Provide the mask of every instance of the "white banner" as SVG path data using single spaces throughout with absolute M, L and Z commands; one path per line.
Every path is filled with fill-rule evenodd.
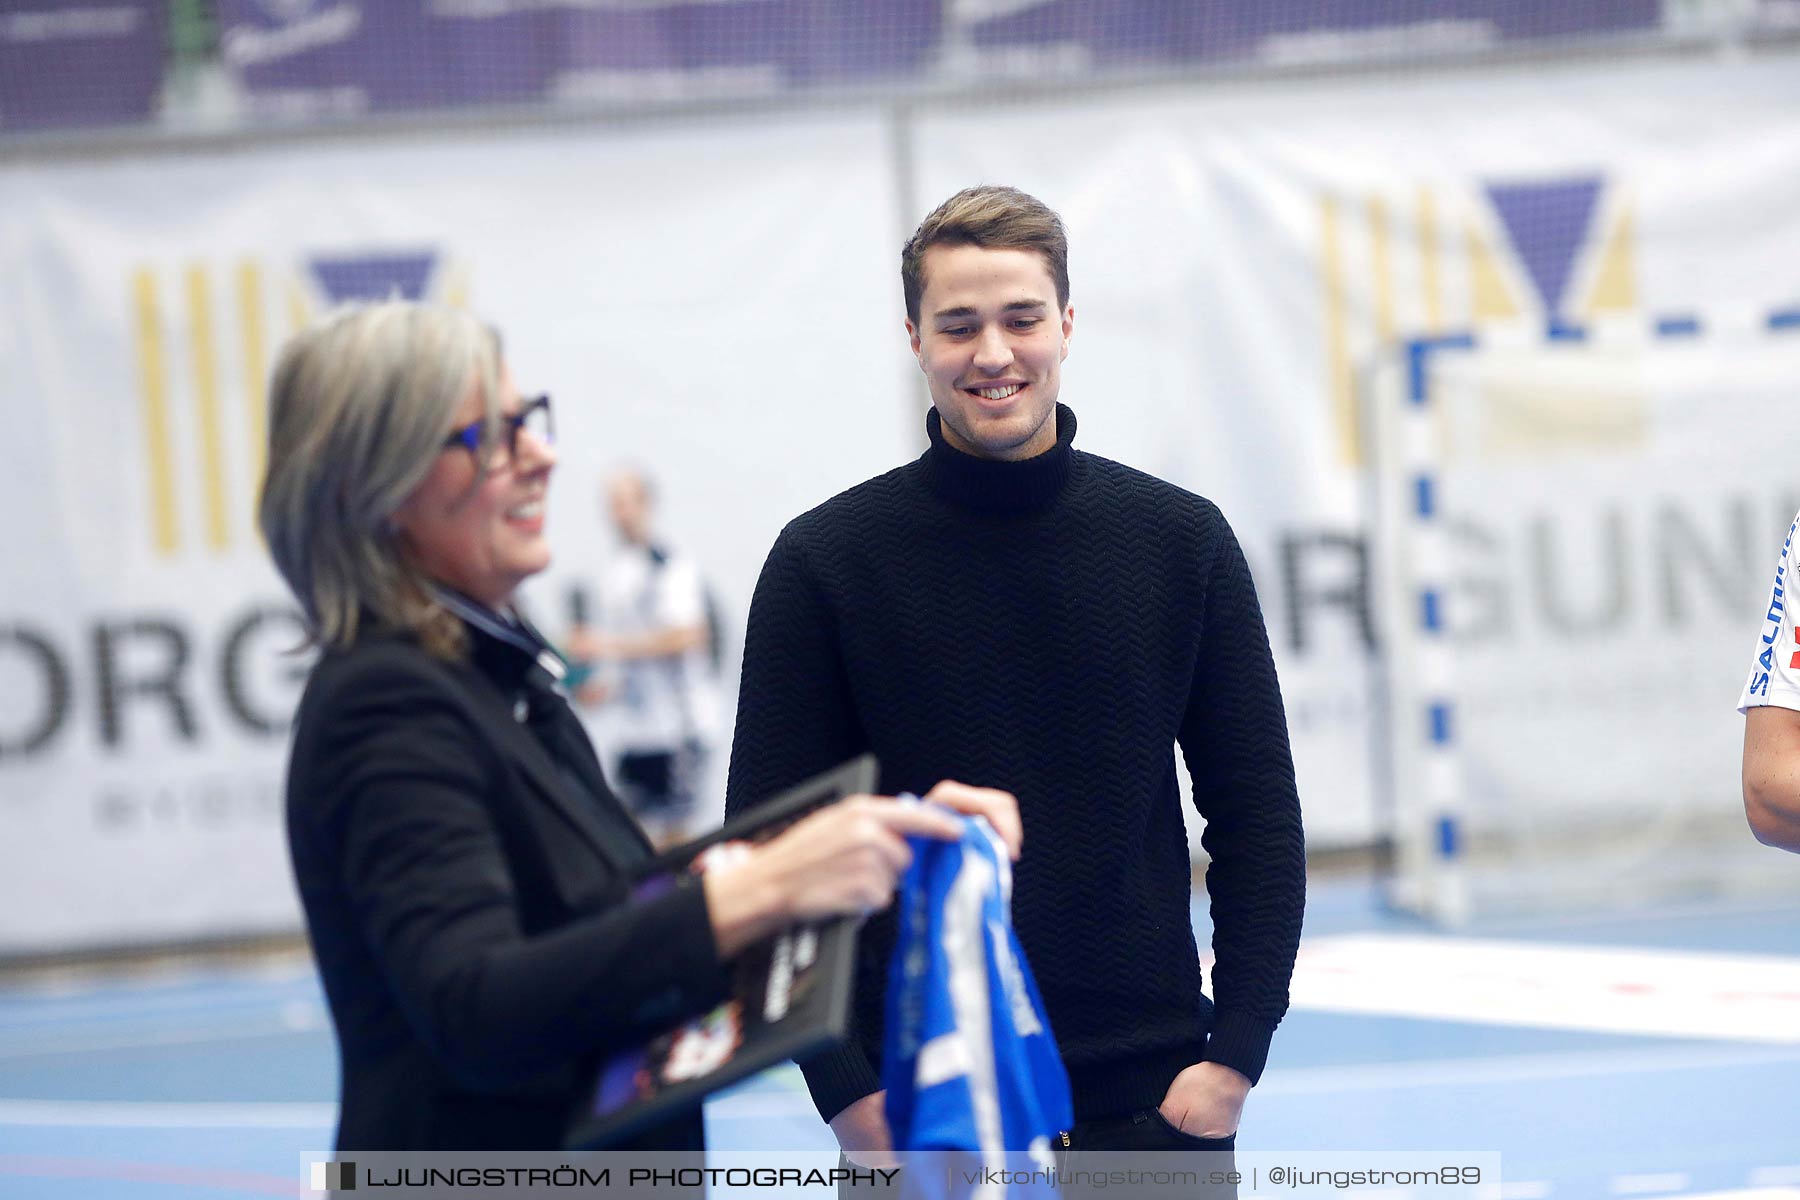
M 555 395 L 563 462 L 550 513 L 558 563 L 528 594 L 548 630 L 563 628 L 571 588 L 592 588 L 608 545 L 598 491 L 606 467 L 629 459 L 658 477 L 666 537 L 699 561 L 739 631 L 758 568 L 781 523 L 828 495 L 917 454 L 924 394 L 901 331 L 896 249 L 925 209 L 969 182 L 1008 181 L 1040 195 L 1069 218 L 1077 327 L 1063 395 L 1082 417 L 1081 447 L 1163 475 L 1220 502 L 1257 569 L 1287 697 L 1312 845 L 1362 843 L 1378 828 L 1367 731 L 1373 625 L 1361 508 L 1357 376 L 1383 341 L 1425 331 L 1618 312 L 1764 307 L 1799 296 L 1772 264 L 1800 262 L 1800 78 L 1792 61 L 1602 65 L 1131 93 L 1053 105 L 974 107 L 913 119 L 911 206 L 901 205 L 887 113 L 481 135 L 10 166 L 0 179 L 0 402 L 16 447 L 0 489 L 13 508 L 0 621 L 0 952 L 293 927 L 296 916 L 280 833 L 284 727 L 305 661 L 283 655 L 295 634 L 251 523 L 266 369 L 285 334 L 340 293 L 382 281 L 473 308 L 500 326 L 521 387 Z
M 1441 689 L 1457 705 L 1464 826 L 1538 845 L 1537 862 L 1566 852 L 1573 828 L 1623 828 L 1652 843 L 1697 837 L 1687 824 L 1703 817 L 1737 832 L 1743 825 L 1738 780 L 1743 730 L 1732 710 L 1753 664 L 1783 537 L 1800 502 L 1800 482 L 1766 446 L 1800 444 L 1773 416 L 1788 409 L 1800 380 L 1800 332 L 1717 331 L 1699 336 L 1440 353 L 1427 372 L 1427 392 L 1445 443 L 1432 464 L 1448 536 L 1444 552 L 1444 621 L 1456 639 L 1455 674 Z M 1588 865 L 1622 846 L 1608 845 L 1584 853 Z
M 403 148 L 388 144 L 9 170 L 0 183 L 0 398 L 17 442 L 0 490 L 13 514 L 0 619 L 0 952 L 293 928 L 298 921 L 281 829 L 285 729 L 305 668 L 285 596 L 253 528 L 267 371 L 284 336 L 347 290 L 390 286 L 471 307 L 501 328 L 520 386 L 553 393 L 562 461 L 549 515 L 559 561 L 528 595 L 548 633 L 564 629 L 571 587 L 593 588 L 606 551 L 600 482 L 608 466 L 630 459 L 659 478 L 664 531 L 703 564 L 738 628 L 766 549 L 786 519 L 915 452 L 899 317 L 845 320 L 844 314 L 898 313 L 897 218 L 880 125 L 872 118 L 658 130 L 654 135 L 509 137 Z
M 1421 72 L 1403 78 L 1244 83 L 988 111 L 973 107 L 923 120 L 917 140 L 922 206 L 976 180 L 1011 182 L 1047 200 L 1069 221 L 1075 330 L 1063 395 L 1082 417 L 1082 447 L 1152 471 L 1215 500 L 1236 527 L 1256 570 L 1288 708 L 1311 847 L 1364 842 L 1383 822 L 1370 755 L 1371 649 L 1376 642 L 1366 558 L 1359 391 L 1382 346 L 1425 334 L 1610 318 L 1628 312 L 1758 311 L 1800 299 L 1792 274 L 1770 265 L 1800 261 L 1800 70 L 1791 55 L 1777 61 L 1534 65 L 1515 71 Z M 1755 627 L 1761 582 L 1743 596 L 1744 630 Z M 1771 429 L 1775 442 L 1800 452 L 1800 433 Z

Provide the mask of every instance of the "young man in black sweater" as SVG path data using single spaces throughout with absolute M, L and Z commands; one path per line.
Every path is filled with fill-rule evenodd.
M 1072 1079 L 1077 1125 L 1065 1145 L 1093 1149 L 1231 1148 L 1246 1093 L 1258 1078 L 1286 1002 L 1304 908 L 1304 849 L 1286 725 L 1264 625 L 1244 556 L 1222 514 L 1201 496 L 1073 447 L 1075 415 L 1056 400 L 1073 324 L 1062 222 L 1039 201 L 1008 187 L 961 191 L 926 218 L 902 252 L 907 332 L 932 395 L 923 457 L 849 490 L 788 524 L 769 555 L 752 601 L 727 798 L 728 815 L 865 749 L 879 755 L 883 792 L 922 791 L 946 775 L 1013 791 L 1023 814 L 1026 847 L 1015 876 L 1014 919 Z M 889 912 L 866 927 L 851 1044 L 802 1065 L 815 1101 L 847 1151 L 888 1149 L 879 1076 L 885 970 L 895 931 Z M 1204 829 L 1216 959 L 1211 1000 L 1204 993 L 1190 917 L 1190 857 L 1180 810 L 1174 749 L 1186 756 Z

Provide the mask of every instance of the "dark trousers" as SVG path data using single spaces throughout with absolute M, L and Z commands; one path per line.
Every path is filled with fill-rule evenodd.
M 1207 1152 L 1192 1168 L 1203 1178 L 1198 1188 L 1183 1183 L 1160 1188 L 1152 1183 L 1135 1184 L 1129 1188 L 1074 1182 L 1060 1193 L 1069 1197 L 1115 1197 L 1128 1191 L 1133 1196 L 1170 1197 L 1200 1197 L 1206 1200 L 1237 1200 L 1237 1187 L 1228 1181 L 1213 1182 L 1211 1177 L 1225 1175 L 1235 1170 L 1235 1136 L 1204 1138 L 1184 1133 L 1167 1120 L 1154 1105 L 1125 1114 L 1081 1121 L 1065 1134 L 1057 1149 L 1058 1167 L 1064 1171 L 1115 1171 L 1130 1166 L 1126 1153 L 1159 1156 L 1147 1165 L 1167 1170 L 1174 1166 L 1164 1155 L 1186 1152 Z

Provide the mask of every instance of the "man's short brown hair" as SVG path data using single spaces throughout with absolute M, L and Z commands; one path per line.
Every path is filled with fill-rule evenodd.
M 907 316 L 917 325 L 924 286 L 923 261 L 926 250 L 934 246 L 974 245 L 979 247 L 1035 251 L 1043 257 L 1054 282 L 1059 310 L 1067 310 L 1070 292 L 1066 232 L 1059 216 L 1042 202 L 1016 188 L 982 184 L 957 193 L 931 211 L 902 249 L 902 280 Z

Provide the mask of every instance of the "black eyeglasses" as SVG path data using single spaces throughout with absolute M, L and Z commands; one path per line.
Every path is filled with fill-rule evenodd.
M 516 458 L 519 432 L 524 429 L 542 444 L 550 444 L 555 440 L 550 397 L 546 393 L 525 401 L 517 414 L 502 414 L 500 419 L 507 458 Z M 452 432 L 443 444 L 446 449 L 461 447 L 480 460 L 485 421 L 484 417 Z M 492 461 L 500 461 L 497 457 L 489 455 Z

